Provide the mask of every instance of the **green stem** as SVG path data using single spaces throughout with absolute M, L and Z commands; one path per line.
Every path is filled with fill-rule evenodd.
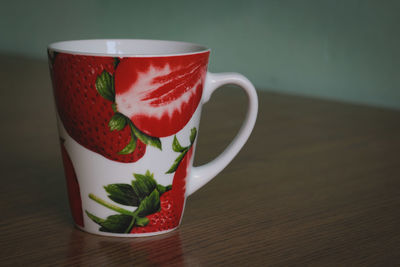
M 89 194 L 89 198 L 102 205 L 106 207 L 119 213 L 132 216 L 133 214 L 133 212 L 127 210 L 112 204 L 98 197 L 91 193 Z
M 125 231 L 125 233 L 129 233 L 133 227 L 136 220 L 136 216 L 132 216 L 132 220 L 129 226 Z

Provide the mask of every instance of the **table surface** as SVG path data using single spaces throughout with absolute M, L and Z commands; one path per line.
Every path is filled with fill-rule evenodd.
M 179 229 L 161 236 L 142 238 L 121 238 L 103 237 L 85 233 L 73 227 L 69 211 L 56 129 L 55 117 L 46 62 L 2 55 L 0 71 L 2 105 L 0 109 L 2 115 L 1 132 L 1 202 L 0 244 L 1 265 L 11 266 L 34 265 L 103 265 L 154 265 L 165 263 L 176 266 L 231 265 L 259 266 L 264 265 L 312 265 L 316 266 L 369 265 L 392 266 L 400 264 L 400 111 L 390 110 L 259 91 L 260 110 L 255 130 L 244 148 L 228 167 L 213 180 L 188 199 L 183 221 Z M 194 165 L 202 164 L 220 154 L 238 130 L 246 110 L 246 97 L 238 88 L 226 87 L 216 92 L 204 109 Z

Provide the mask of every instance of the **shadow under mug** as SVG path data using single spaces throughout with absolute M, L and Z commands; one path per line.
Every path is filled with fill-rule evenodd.
M 229 164 L 246 142 L 255 124 L 258 108 L 258 103 L 256 91 L 250 81 L 240 74 L 234 73 L 215 74 L 207 72 L 210 50 L 200 45 L 183 42 L 127 39 L 123 40 L 87 40 L 67 41 L 51 44 L 48 48 L 49 64 L 53 87 L 62 155 L 71 210 L 76 225 L 82 230 L 96 234 L 114 236 L 143 236 L 165 233 L 177 228 L 181 221 L 186 198 L 213 178 Z M 202 107 L 209 99 L 213 91 L 225 84 L 233 84 L 243 88 L 248 97 L 247 115 L 237 135 L 227 148 L 215 159 L 208 163 L 197 167 L 192 166 Z

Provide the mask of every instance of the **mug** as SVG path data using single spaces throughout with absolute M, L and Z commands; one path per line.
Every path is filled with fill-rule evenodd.
M 249 80 L 240 74 L 232 73 L 215 74 L 207 72 L 210 50 L 203 46 L 190 43 L 170 41 L 121 39 L 106 40 L 83 40 L 56 42 L 48 46 L 49 65 L 53 88 L 62 156 L 72 217 L 77 227 L 89 233 L 112 236 L 145 236 L 165 233 L 176 229 L 180 224 L 187 197 L 212 179 L 229 164 L 246 142 L 255 124 L 258 107 L 256 90 Z M 248 97 L 247 115 L 237 135 L 227 148 L 215 159 L 197 168 L 192 166 L 198 133 L 202 105 L 208 101 L 213 91 L 225 84 L 233 84 L 243 88 Z

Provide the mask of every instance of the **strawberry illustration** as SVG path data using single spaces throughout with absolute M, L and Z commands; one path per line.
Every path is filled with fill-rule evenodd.
M 180 154 L 175 161 L 167 173 L 171 173 L 175 172 L 172 185 L 172 189 L 169 191 L 164 193 L 160 198 L 161 208 L 159 212 L 147 216 L 149 223 L 143 227 L 133 227 L 130 233 L 141 233 L 161 231 L 175 228 L 179 225 L 183 212 L 185 202 L 186 182 L 187 173 L 192 155 L 193 151 L 193 146 L 197 133 L 196 128 L 191 129 L 190 141 L 190 145 L 186 147 L 182 147 L 175 135 L 172 147 L 175 152 L 180 152 Z
M 131 120 L 140 131 L 151 136 L 162 137 L 173 135 L 183 128 L 191 118 L 199 103 L 202 95 L 203 86 L 205 79 L 209 52 L 190 55 L 150 58 L 122 58 L 115 73 L 115 99 L 119 111 Z
M 83 219 L 82 204 L 81 199 L 80 190 L 76 174 L 70 158 L 65 148 L 62 139 L 60 143 L 61 147 L 63 164 L 64 168 L 67 187 L 68 197 L 71 211 L 74 222 L 78 225 L 82 227 L 84 226 Z
M 138 227 L 133 227 L 130 233 L 145 233 L 162 231 L 172 229 L 178 226 L 180 219 L 180 214 L 177 212 L 173 196 L 172 190 L 164 193 L 160 198 L 160 211 L 153 214 L 146 216 L 149 221 L 146 226 Z
M 193 146 L 197 133 L 196 128 L 192 128 L 190 136 L 190 144 L 186 147 L 182 147 L 175 135 L 172 146 L 173 150 L 180 153 L 167 173 L 175 173 L 172 185 L 166 186 L 161 185 L 156 182 L 153 175 L 148 171 L 144 174 L 134 174 L 135 180 L 130 184 L 111 184 L 104 187 L 110 199 L 119 204 L 136 207 L 134 211 L 130 211 L 110 203 L 98 197 L 93 194 L 89 194 L 89 198 L 102 205 L 119 213 L 110 216 L 105 219 L 96 216 L 88 211 L 86 211 L 87 216 L 93 221 L 101 226 L 99 230 L 102 231 L 116 233 L 129 233 L 133 234 L 144 233 L 149 233 L 168 230 L 175 228 L 179 225 L 181 218 L 185 200 L 186 180 L 188 170 L 193 152 Z
M 98 153 L 111 160 L 122 162 L 135 162 L 145 155 L 146 145 L 152 145 L 161 149 L 161 143 L 159 139 L 147 135 L 138 130 L 130 120 L 119 112 L 115 100 L 114 77 L 115 69 L 118 65 L 119 59 L 108 57 L 73 55 L 61 53 L 57 53 L 50 61 L 55 100 L 60 118 L 68 134 L 81 145 L 94 152 Z
M 115 202 L 123 205 L 137 207 L 132 212 L 123 208 L 110 203 L 98 197 L 93 194 L 89 194 L 89 198 L 106 207 L 119 213 L 103 219 L 98 217 L 88 211 L 86 211 L 87 216 L 93 221 L 101 226 L 99 230 L 102 231 L 116 233 L 130 233 L 133 228 L 144 228 L 146 232 L 152 231 L 153 227 L 145 228 L 150 222 L 150 218 L 154 222 L 161 212 L 167 214 L 171 212 L 173 207 L 167 203 L 165 196 L 161 199 L 160 197 L 168 193 L 171 189 L 171 185 L 165 186 L 158 184 L 154 179 L 154 175 L 148 171 L 144 174 L 134 174 L 135 180 L 133 180 L 131 184 L 110 184 L 104 187 L 110 199 Z M 154 214 L 155 216 L 148 218 L 148 216 Z

